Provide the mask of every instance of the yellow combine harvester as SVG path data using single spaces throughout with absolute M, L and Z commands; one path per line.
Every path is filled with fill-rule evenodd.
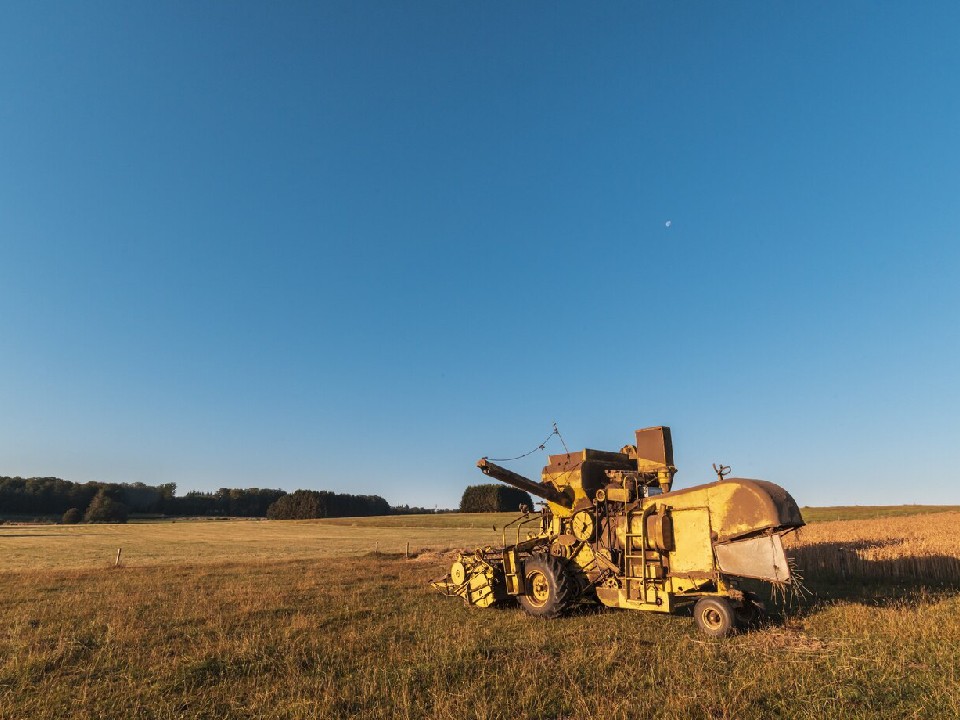
M 752 578 L 779 584 L 791 583 L 791 575 L 781 542 L 781 535 L 805 525 L 796 502 L 782 487 L 766 481 L 724 477 L 725 467 L 718 468 L 718 481 L 671 492 L 675 468 L 669 427 L 654 427 L 636 431 L 636 443 L 614 452 L 591 450 L 549 456 L 540 484 L 482 458 L 477 465 L 485 474 L 547 500 L 540 514 L 525 513 L 504 528 L 503 547 L 460 552 L 447 577 L 432 584 L 445 595 L 461 597 L 468 605 L 483 607 L 517 600 L 529 614 L 552 618 L 585 601 L 598 601 L 607 606 L 669 613 L 692 604 L 696 624 L 709 636 L 724 636 L 760 609 L 754 598 L 737 586 L 739 578 Z M 517 531 L 517 542 L 506 543 L 507 528 Z M 539 527 L 520 536 L 536 522 Z

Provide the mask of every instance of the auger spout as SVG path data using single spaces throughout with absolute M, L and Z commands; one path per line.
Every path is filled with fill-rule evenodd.
M 568 495 L 557 490 L 553 485 L 535 482 L 525 477 L 491 462 L 484 457 L 477 462 L 477 466 L 484 474 L 554 503 L 569 509 L 573 506 L 573 500 Z

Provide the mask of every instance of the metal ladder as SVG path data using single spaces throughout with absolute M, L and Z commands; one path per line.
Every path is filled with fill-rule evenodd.
M 627 512 L 625 518 L 626 524 L 624 562 L 624 576 L 628 599 L 639 599 L 643 602 L 656 602 L 656 595 L 655 591 L 653 600 L 648 596 L 651 589 L 651 579 L 647 575 L 647 566 L 655 562 L 659 565 L 660 555 L 656 550 L 646 550 L 644 532 L 636 533 L 631 532 L 632 520 L 636 512 Z M 640 582 L 640 591 L 639 598 L 635 598 L 631 592 L 631 583 Z M 632 548 L 634 538 L 638 538 L 641 549 L 637 551 Z M 635 574 L 637 560 L 640 560 L 640 575 Z

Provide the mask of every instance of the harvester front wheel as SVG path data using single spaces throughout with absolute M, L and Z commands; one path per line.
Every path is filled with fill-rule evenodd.
M 560 615 L 568 609 L 575 599 L 575 582 L 568 572 L 562 559 L 551 555 L 541 555 L 528 558 L 524 564 L 525 592 L 519 596 L 520 603 L 526 612 L 537 617 L 551 618 Z
M 717 597 L 703 597 L 696 604 L 694 608 L 694 618 L 697 625 L 703 633 L 711 637 L 723 637 L 731 633 L 735 626 L 735 614 L 731 605 L 725 598 Z

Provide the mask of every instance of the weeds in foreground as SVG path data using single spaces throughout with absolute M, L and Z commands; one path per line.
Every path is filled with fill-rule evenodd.
M 576 717 L 632 718 L 851 717 L 957 717 L 960 713 L 957 679 L 960 603 L 955 596 L 933 596 L 917 604 L 878 606 L 850 601 L 829 601 L 722 642 L 702 639 L 688 618 L 623 611 L 587 612 L 554 621 L 538 621 L 515 609 L 478 611 L 432 593 L 425 585 L 436 569 L 431 563 L 376 556 L 368 558 L 4 574 L 0 613 L 0 717 L 145 718 L 230 717 L 297 718 L 543 718 Z

